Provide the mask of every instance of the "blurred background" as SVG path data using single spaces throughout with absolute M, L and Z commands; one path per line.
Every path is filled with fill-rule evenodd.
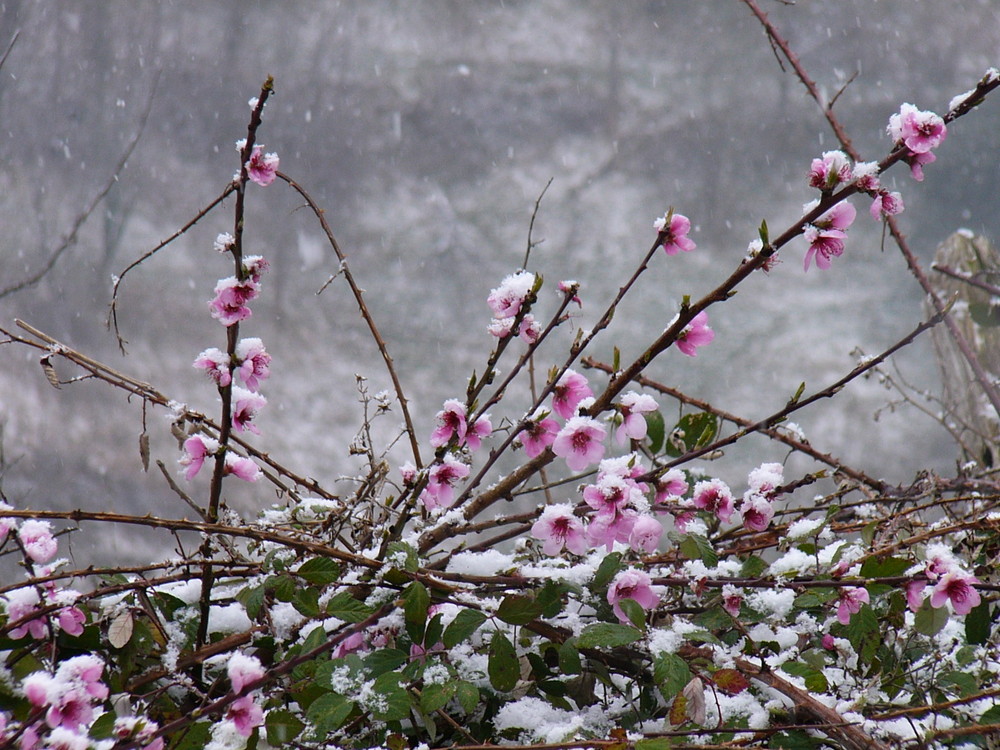
M 0 48 L 19 35 L 0 75 L 0 294 L 42 271 L 139 132 L 138 145 L 109 192 L 39 283 L 0 296 L 0 320 L 9 328 L 16 317 L 201 411 L 218 414 L 216 389 L 189 364 L 205 347 L 225 347 L 225 331 L 206 311 L 216 279 L 233 273 L 229 262 L 211 250 L 216 234 L 232 230 L 232 200 L 125 278 L 119 317 L 129 352 L 123 358 L 105 324 L 113 275 L 182 226 L 220 193 L 239 166 L 234 143 L 245 135 L 250 100 L 268 74 L 276 80 L 258 137 L 324 209 L 399 369 L 422 439 L 445 398 L 460 396 L 489 353 L 487 293 L 523 262 L 533 205 L 551 178 L 536 220 L 530 268 L 546 278 L 538 310 L 554 310 L 559 279 L 581 280 L 583 305 L 574 324 L 591 326 L 654 240 L 653 220 L 671 206 L 692 219 L 698 251 L 669 259 L 659 254 L 592 354 L 609 359 L 614 345 L 628 362 L 667 325 L 684 295 L 701 296 L 736 268 L 762 219 L 778 235 L 816 194 L 805 182 L 811 159 L 836 146 L 818 109 L 791 73 L 782 71 L 755 18 L 737 0 L 603 2 L 487 0 L 238 2 L 87 0 L 72 3 L 0 2 Z M 829 271 L 802 273 L 803 240 L 787 247 L 776 270 L 750 278 L 734 299 L 709 311 L 718 338 L 693 360 L 670 351 L 645 373 L 753 420 L 779 409 L 805 380 L 808 394 L 852 369 L 854 348 L 876 355 L 922 320 L 922 293 L 868 211 L 868 199 L 855 199 L 859 214 L 845 253 Z M 286 186 L 249 187 L 246 252 L 265 254 L 273 267 L 241 335 L 261 337 L 274 358 L 257 445 L 336 492 L 359 466 L 346 449 L 362 420 L 354 375 L 367 376 L 372 393 L 390 387 L 383 365 L 342 279 L 315 294 L 338 265 L 315 220 Z M 903 101 L 943 113 L 953 96 L 969 89 L 997 59 L 1000 6 L 990 1 L 843 0 L 790 3 L 760 0 L 829 99 L 839 92 L 836 110 L 865 158 L 879 160 L 890 148 L 884 125 Z M 138 448 L 143 406 L 97 381 L 51 389 L 32 350 L 0 347 L 2 491 L 15 506 L 192 515 L 155 471 L 143 475 Z M 899 166 L 883 179 L 906 200 L 901 223 L 925 265 L 939 243 L 959 227 L 999 237 L 1000 104 L 995 97 L 953 127 L 921 184 Z M 794 418 L 815 446 L 892 483 L 908 483 L 920 468 L 952 472 L 957 454 L 944 430 L 913 408 L 886 409 L 895 396 L 872 380 Z M 761 461 L 785 459 L 778 447 L 751 440 L 706 468 L 742 489 L 747 471 Z M 929 340 L 912 345 L 896 362 L 906 380 L 936 392 L 938 374 Z M 99 538 L 101 557 L 148 559 L 151 544 L 171 545 L 164 534 L 139 545 L 136 531 Z M 162 409 L 146 413 L 154 457 L 173 467 L 179 454 Z M 229 482 L 226 500 L 247 513 L 277 500 L 269 488 Z M 538 357 L 539 372 L 564 359 L 573 326 L 564 326 Z M 398 413 L 379 421 L 377 440 L 391 442 L 401 421 Z M 188 488 L 198 500 L 208 495 L 206 475 Z M 495 426 L 525 403 L 514 395 L 509 411 L 494 412 Z M 92 539 L 79 538 L 75 552 L 86 558 Z M 390 455 L 393 468 L 407 457 L 399 447 Z M 816 467 L 792 463 L 787 476 Z

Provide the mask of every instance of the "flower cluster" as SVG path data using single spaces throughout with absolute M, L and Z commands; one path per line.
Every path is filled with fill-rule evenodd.
M 923 574 L 923 578 L 916 578 L 906 586 L 906 597 L 909 608 L 915 612 L 920 609 L 924 601 L 926 587 L 929 583 L 933 585 L 930 597 L 930 605 L 935 608 L 940 608 L 950 601 L 955 614 L 966 615 L 981 603 L 981 596 L 974 586 L 980 581 L 974 576 L 964 571 L 947 547 L 940 544 L 930 545 L 927 551 L 927 562 L 919 572 Z
M 260 186 L 266 186 L 272 183 L 279 167 L 279 157 L 274 153 L 264 153 L 262 145 L 254 145 L 249 159 L 245 165 L 249 179 Z
M 487 329 L 490 334 L 498 338 L 505 338 L 512 333 L 515 321 L 525 303 L 529 304 L 538 286 L 535 274 L 522 270 L 505 278 L 498 287 L 492 290 L 487 298 L 487 302 L 494 316 Z M 536 342 L 541 331 L 540 326 L 530 313 L 526 312 L 522 315 L 516 334 L 529 345 Z
M 676 255 L 679 251 L 690 252 L 697 248 L 696 243 L 687 236 L 691 229 L 691 222 L 686 216 L 668 211 L 666 215 L 655 220 L 654 227 L 657 231 L 660 244 L 668 255 Z
M 476 451 L 481 447 L 481 440 L 492 433 L 492 425 L 488 415 L 483 415 L 478 418 L 470 425 L 467 420 L 467 411 L 465 405 L 456 399 L 449 399 L 444 402 L 443 409 L 437 413 L 435 418 L 438 424 L 431 436 L 430 443 L 435 449 L 448 445 L 453 439 L 457 447 L 468 446 L 469 450 Z
M 248 684 L 258 681 L 264 676 L 264 668 L 256 657 L 246 655 L 235 651 L 229 658 L 227 665 L 227 675 L 232 686 L 232 692 L 240 696 L 229 706 L 223 726 L 216 725 L 215 731 L 225 733 L 227 729 L 224 725 L 230 722 L 238 734 L 245 738 L 249 737 L 255 727 L 263 725 L 263 711 L 258 701 L 260 693 L 256 690 L 244 695 L 240 695 Z
M 846 231 L 854 221 L 856 214 L 854 207 L 849 203 L 843 202 L 837 204 L 817 219 L 805 227 L 804 236 L 809 245 L 804 260 L 804 268 L 807 272 L 814 257 L 818 268 L 829 269 L 832 257 L 839 257 L 843 252 L 845 245 Z M 814 202 L 803 207 L 807 214 L 818 204 Z
M 896 144 L 906 146 L 907 152 L 904 158 L 910 166 L 913 178 L 918 181 L 923 181 L 923 166 L 935 162 L 936 156 L 931 152 L 944 141 L 947 135 L 947 127 L 942 118 L 933 112 L 918 110 L 913 104 L 903 103 L 899 112 L 891 116 L 887 128 L 887 132 Z
M 105 663 L 91 653 L 72 657 L 63 661 L 55 672 L 35 671 L 22 680 L 21 687 L 30 704 L 37 710 L 44 713 L 44 719 L 24 727 L 19 746 L 23 750 L 33 750 L 40 747 L 63 748 L 90 748 L 88 730 L 95 718 L 96 704 L 105 700 L 109 694 L 108 686 L 101 680 Z M 157 750 L 163 746 L 161 741 L 148 746 Z

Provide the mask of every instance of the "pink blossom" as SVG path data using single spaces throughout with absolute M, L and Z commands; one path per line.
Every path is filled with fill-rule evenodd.
M 852 615 L 859 612 L 863 604 L 870 602 L 869 592 L 864 588 L 855 587 L 851 588 L 841 588 L 839 595 L 839 600 L 837 612 L 837 618 L 840 623 L 844 625 L 848 625 Z
M 481 446 L 481 440 L 492 433 L 492 424 L 488 415 L 484 415 L 479 417 L 471 427 L 466 432 L 465 439 L 465 443 L 471 451 L 477 451 Z
M 438 425 L 431 435 L 430 443 L 433 447 L 437 448 L 447 445 L 454 436 L 459 447 L 465 442 L 467 429 L 466 418 L 466 406 L 455 398 L 444 401 L 444 408 L 436 414 Z
M 60 629 L 72 636 L 78 636 L 82 634 L 86 620 L 85 614 L 76 606 L 72 606 L 59 610 L 57 618 Z
M 541 334 L 541 325 L 535 320 L 534 316 L 529 313 L 524 316 L 519 326 L 518 334 L 522 341 L 530 345 L 536 343 Z
M 219 449 L 219 442 L 215 439 L 199 435 L 195 435 L 186 439 L 183 445 L 184 455 L 178 462 L 181 466 L 186 467 L 185 478 L 190 481 L 200 470 L 207 457 L 215 455 Z
M 815 256 L 817 268 L 826 269 L 831 266 L 831 257 L 839 257 L 843 252 L 846 235 L 846 229 L 854 222 L 856 211 L 851 203 L 841 202 L 827 212 L 812 224 L 806 226 L 804 233 L 805 239 L 811 244 L 804 258 L 804 267 L 807 271 L 811 261 Z
M 936 608 L 943 606 L 946 601 L 950 600 L 955 613 L 959 615 L 965 615 L 981 603 L 981 596 L 974 586 L 980 582 L 975 576 L 965 574 L 958 570 L 951 570 L 942 576 L 934 586 L 931 596 L 931 605 Z
M 446 455 L 441 462 L 431 467 L 428 476 L 428 483 L 421 495 L 421 499 L 427 509 L 431 510 L 437 507 L 450 507 L 454 501 L 454 486 L 457 482 L 470 474 L 470 468 L 450 455 Z
M 729 488 L 722 480 L 715 479 L 698 482 L 694 487 L 692 503 L 694 507 L 712 513 L 721 521 L 725 523 L 729 522 L 734 512 L 734 499 Z
M 631 530 L 628 541 L 629 546 L 636 552 L 642 551 L 650 555 L 657 549 L 664 530 L 662 524 L 652 516 L 643 514 L 636 519 Z
M 515 319 L 514 317 L 507 317 L 505 318 L 493 318 L 487 328 L 488 333 L 498 339 L 504 339 L 510 335 Z
M 772 462 L 762 464 L 750 472 L 748 476 L 748 484 L 751 492 L 772 500 L 776 497 L 778 489 L 783 482 L 783 467 L 781 463 Z
M 877 162 L 860 162 L 854 165 L 851 177 L 854 180 L 854 184 L 859 191 L 871 193 L 880 188 L 879 170 L 879 166 Z
M 656 607 L 659 602 L 659 596 L 653 592 L 650 578 L 645 572 L 635 569 L 628 569 L 619 573 L 613 581 L 608 591 L 607 600 L 612 606 L 614 613 L 622 623 L 630 623 L 629 619 L 620 608 L 619 603 L 625 599 L 631 599 L 639 604 L 643 609 L 648 610 Z
M 258 390 L 260 380 L 266 379 L 269 375 L 269 365 L 272 358 L 266 351 L 260 338 L 246 338 L 239 341 L 235 349 L 235 353 L 239 366 L 238 372 L 241 379 L 249 390 L 254 391 Z
M 53 728 L 61 726 L 70 729 L 75 729 L 84 725 L 89 725 L 93 719 L 93 705 L 87 694 L 76 685 L 60 685 L 61 688 L 48 709 L 45 719 L 47 724 Z
M 589 386 L 586 378 L 572 369 L 567 369 L 560 378 L 554 387 L 552 393 L 552 407 L 556 414 L 564 419 L 569 419 L 575 415 L 579 404 L 583 399 L 593 397 L 593 393 Z
M 514 318 L 520 310 L 523 303 L 535 287 L 536 279 L 535 275 L 526 271 L 520 271 L 506 277 L 498 287 L 492 290 L 487 299 L 487 303 L 496 318 Z
M 568 420 L 553 442 L 552 449 L 555 454 L 566 459 L 568 467 L 573 471 L 581 471 L 591 464 L 596 463 L 604 456 L 605 450 L 603 443 L 606 434 L 603 426 L 593 418 L 577 416 Z
M 935 113 L 928 111 L 920 111 L 913 104 L 905 103 L 901 106 L 900 112 L 891 116 L 887 130 L 896 143 L 900 141 L 914 154 L 926 153 L 939 146 L 947 136 L 947 129 L 943 119 Z
M 553 443 L 560 429 L 559 425 L 554 419 L 546 417 L 535 421 L 529 421 L 527 427 L 519 433 L 517 440 L 521 443 L 528 458 L 534 458 L 539 455 L 549 446 Z
M 233 692 L 237 694 L 241 693 L 246 685 L 263 678 L 265 671 L 260 661 L 257 657 L 246 655 L 240 652 L 233 652 L 227 663 L 227 675 L 231 683 Z
M 364 634 L 360 631 L 356 631 L 339 643 L 332 654 L 332 658 L 337 659 L 342 658 L 348 654 L 357 652 L 364 647 Z
M 12 639 L 19 639 L 28 634 L 36 640 L 45 637 L 47 630 L 47 620 L 41 616 L 26 620 L 25 619 L 38 611 L 40 600 L 37 589 L 32 586 L 11 590 L 5 596 L 7 601 L 6 610 L 8 623 L 22 622 L 18 626 L 11 629 L 9 634 Z
M 262 274 L 268 270 L 270 266 L 269 262 L 263 257 L 259 255 L 249 255 L 243 257 L 242 264 L 244 275 L 256 284 L 259 284 Z
M 558 290 L 565 295 L 571 295 L 570 300 L 578 304 L 578 306 L 582 308 L 582 302 L 578 294 L 580 286 L 579 282 L 574 280 L 563 280 L 558 283 Z
M 915 579 L 906 584 L 905 590 L 905 596 L 908 608 L 913 612 L 917 612 L 923 604 L 924 598 L 924 590 L 927 585 L 927 581 L 923 579 Z
M 675 255 L 680 251 L 690 252 L 696 248 L 696 244 L 686 236 L 692 228 L 689 219 L 683 215 L 669 212 L 666 216 L 657 219 L 654 223 L 654 227 L 658 232 L 662 247 L 668 255 Z
M 582 555 L 586 550 L 586 543 L 584 535 L 584 529 L 582 521 L 574 515 L 572 506 L 568 504 L 555 504 L 546 507 L 536 522 L 532 525 L 531 533 L 534 538 L 544 541 L 543 550 L 546 555 L 555 556 L 564 548 L 578 555 Z
M 261 477 L 262 473 L 260 469 L 254 461 L 247 457 L 243 457 L 227 451 L 225 458 L 223 473 L 224 476 L 231 475 L 248 482 L 255 482 Z
M 619 515 L 628 508 L 633 508 L 640 502 L 644 501 L 641 490 L 633 482 L 629 482 L 623 477 L 613 474 L 601 473 L 596 484 L 586 486 L 583 491 L 584 501 L 599 514 L 611 516 Z
M 100 680 L 105 666 L 101 659 L 92 654 L 83 654 L 66 660 L 61 664 L 57 673 L 57 678 L 63 682 L 72 682 L 79 685 L 91 699 L 103 700 L 109 696 L 109 688 Z
M 677 532 L 682 533 L 687 533 L 687 525 L 692 522 L 695 518 L 694 514 L 690 512 L 682 512 L 674 514 L 674 526 Z
M 259 435 L 260 431 L 252 421 L 260 410 L 267 404 L 266 398 L 258 393 L 254 393 L 238 386 L 232 386 L 232 427 L 239 432 L 243 432 L 247 430 Z
M 932 163 L 937 159 L 936 155 L 930 152 L 909 154 L 905 159 L 909 165 L 913 179 L 917 181 L 923 181 L 924 177 L 923 170 L 924 165 Z
M 252 181 L 261 186 L 266 186 L 272 183 L 279 167 L 279 157 L 274 153 L 263 154 L 263 145 L 255 145 L 246 166 L 248 176 Z
M 235 245 L 235 239 L 233 235 L 227 232 L 219 233 L 213 243 L 213 249 L 220 253 L 225 253 L 231 251 Z
M 706 345 L 714 339 L 715 333 L 707 324 L 707 312 L 703 310 L 693 317 L 690 323 L 678 334 L 676 342 L 678 349 L 684 354 L 692 357 L 696 356 L 696 348 Z
M 408 461 L 401 465 L 399 469 L 402 481 L 407 485 L 411 485 L 415 480 L 418 472 L 414 464 Z
M 643 414 L 656 411 L 658 406 L 654 398 L 647 394 L 641 394 L 631 391 L 622 396 L 619 405 L 619 409 L 623 420 L 617 429 L 615 435 L 617 442 L 622 446 L 627 439 L 638 440 L 645 438 L 647 431 L 647 424 Z
M 775 512 L 771 502 L 765 497 L 748 491 L 744 496 L 744 500 L 739 509 L 743 519 L 743 524 L 748 530 L 757 532 L 764 531 L 770 524 Z
M 204 370 L 209 377 L 221 387 L 227 386 L 231 383 L 230 358 L 228 354 L 214 347 L 201 352 L 193 363 L 193 367 Z
M 608 552 L 613 551 L 615 541 L 626 542 L 630 539 L 631 533 L 637 519 L 637 513 L 631 509 L 626 509 L 620 513 L 597 514 L 592 517 L 586 529 L 586 537 L 589 544 L 596 548 L 605 547 Z
M 247 303 L 253 300 L 259 293 L 259 285 L 250 278 L 240 281 L 234 276 L 220 280 L 215 287 L 215 297 L 209 304 L 211 315 L 227 327 L 250 317 L 252 313 Z
M 688 489 L 688 484 L 682 470 L 674 468 L 669 470 L 658 479 L 656 484 L 655 503 L 660 504 L 666 502 L 668 498 L 682 496 Z
M 16 528 L 17 524 L 17 519 L 10 517 L 0 517 L 0 542 L 4 541 L 9 532 Z M 13 507 L 6 502 L 0 501 L 0 512 L 13 510 Z
M 739 618 L 743 597 L 739 590 L 734 586 L 727 584 L 723 587 L 722 594 L 722 606 L 724 610 L 734 618 Z
M 848 158 L 842 151 L 836 150 L 822 153 L 822 158 L 813 159 L 809 173 L 809 186 L 825 191 L 830 191 L 851 179 L 852 169 Z
M 244 737 L 249 737 L 255 728 L 263 724 L 263 711 L 252 696 L 240 697 L 230 705 L 226 714 L 226 718 L 232 721 L 240 735 Z
M 25 554 L 37 563 L 46 563 L 56 555 L 58 545 L 52 533 L 50 522 L 31 519 L 23 521 L 17 533 L 19 541 L 23 547 Z
M 824 649 L 833 651 L 836 647 L 835 638 L 831 634 L 828 633 L 823 635 L 821 642 Z
M 134 740 L 145 750 L 163 750 L 164 742 L 162 736 L 150 742 L 150 738 L 159 728 L 158 724 L 144 717 L 125 716 L 116 718 L 113 730 L 114 737 L 119 740 Z
M 883 217 L 894 215 L 900 213 L 904 210 L 904 206 L 900 192 L 890 192 L 885 189 L 879 189 L 876 193 L 870 208 L 870 213 L 873 219 L 878 220 Z

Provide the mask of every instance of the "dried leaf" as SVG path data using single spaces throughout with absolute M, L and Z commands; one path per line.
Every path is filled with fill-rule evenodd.
M 49 355 L 41 357 L 40 362 L 48 382 L 56 389 L 60 389 L 61 387 L 59 379 L 54 367 L 52 366 Z
M 695 723 L 700 725 L 704 724 L 706 716 L 706 709 L 705 690 L 702 680 L 696 675 L 683 690 L 682 694 L 687 700 L 687 713 L 690 719 Z
M 140 456 L 144 472 L 148 472 L 150 452 L 149 447 L 149 438 L 148 433 L 144 432 L 139 435 L 139 446 Z
M 127 645 L 131 638 L 133 633 L 134 625 L 133 615 L 131 611 L 127 610 L 116 616 L 109 627 L 108 632 L 109 643 L 115 648 L 123 648 Z

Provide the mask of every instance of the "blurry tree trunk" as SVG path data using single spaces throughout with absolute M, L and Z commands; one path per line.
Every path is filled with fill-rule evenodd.
M 969 365 L 960 352 L 944 326 L 937 326 L 931 331 L 938 362 L 942 375 L 944 416 L 960 439 L 965 459 L 974 459 L 987 467 L 996 466 L 1000 457 L 1000 420 L 977 382 Z M 944 300 L 956 299 L 951 311 L 951 316 L 994 384 L 1000 383 L 1000 306 L 996 297 L 988 291 L 967 282 L 939 272 L 930 277 L 936 291 Z M 940 245 L 935 254 L 934 267 L 948 269 L 992 286 L 1000 286 L 1000 255 L 987 239 L 967 231 L 960 231 L 953 234 Z

